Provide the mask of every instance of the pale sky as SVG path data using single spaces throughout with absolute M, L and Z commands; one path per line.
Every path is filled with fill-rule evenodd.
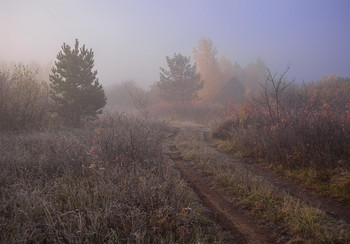
M 92 48 L 95 54 L 95 65 L 101 83 L 106 86 L 130 79 L 145 88 L 159 79 L 159 66 L 165 67 L 165 56 L 172 56 L 176 51 L 188 56 L 192 56 L 192 50 L 196 45 L 198 40 L 203 37 L 211 39 L 218 50 L 218 56 L 224 56 L 243 65 L 254 61 L 258 56 L 264 59 L 271 70 L 279 71 L 291 64 L 289 76 L 299 81 L 317 80 L 323 75 L 336 74 L 342 76 L 350 76 L 350 1 L 345 0 L 202 0 L 41 0 L 0 0 L 0 61 L 13 62 L 29 62 L 33 60 L 43 63 L 54 61 L 64 41 L 72 46 L 76 37 L 88 48 Z

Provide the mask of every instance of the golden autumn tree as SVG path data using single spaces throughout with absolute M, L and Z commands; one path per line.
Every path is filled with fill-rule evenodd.
M 198 41 L 197 47 L 193 49 L 193 53 L 194 59 L 197 64 L 198 72 L 201 76 L 204 82 L 204 86 L 198 93 L 200 99 L 204 102 L 210 102 L 215 100 L 220 92 L 224 85 L 224 78 L 220 70 L 217 59 L 216 54 L 217 56 L 217 51 L 213 44 L 213 42 L 209 39 L 203 38 Z

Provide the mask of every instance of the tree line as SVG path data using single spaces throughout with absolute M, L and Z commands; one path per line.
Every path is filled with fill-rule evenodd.
M 197 45 L 193 50 L 193 59 L 180 53 L 176 53 L 172 56 L 166 56 L 166 67 L 160 67 L 159 80 L 153 83 L 148 90 L 137 87 L 136 83 L 132 80 L 128 80 L 114 86 L 107 90 L 108 104 L 110 108 L 134 109 L 138 107 L 134 103 L 130 93 L 137 94 L 141 92 L 149 99 L 145 99 L 151 107 L 158 107 L 162 104 L 173 105 L 188 105 L 192 104 L 201 105 L 215 104 L 224 105 L 232 104 L 236 105 L 239 104 L 259 90 L 266 77 L 266 64 L 260 57 L 254 61 L 243 67 L 237 63 L 233 63 L 224 56 L 219 57 L 216 48 L 211 40 L 203 38 L 198 41 Z
M 49 82 L 38 81 L 38 71 L 34 71 L 27 66 L 19 64 L 12 71 L 6 70 L 0 70 L 0 129 L 11 129 L 18 130 L 22 129 L 39 128 L 53 121 L 57 121 L 66 125 L 79 126 L 85 121 L 95 119 L 102 111 L 106 104 L 107 100 L 104 90 L 97 77 L 97 72 L 94 68 L 94 52 L 84 46 L 80 47 L 78 39 L 73 46 L 63 44 L 49 75 Z M 221 87 L 227 93 L 228 89 L 238 90 L 242 89 L 238 79 L 233 77 L 232 73 L 233 67 L 229 61 L 224 60 L 226 72 L 219 71 L 219 65 L 216 56 L 216 50 L 209 39 L 202 39 L 194 51 L 195 63 L 191 64 L 191 58 L 176 52 L 173 57 L 166 57 L 167 65 L 166 69 L 161 67 L 159 81 L 155 82 L 153 86 L 161 95 L 161 99 L 172 102 L 178 102 L 183 104 L 193 102 L 194 100 L 207 102 L 216 100 L 213 98 L 224 95 L 219 93 Z M 146 105 L 149 93 L 139 89 L 128 89 L 128 93 L 132 100 L 145 114 L 149 113 Z M 225 88 L 223 80 L 232 78 Z
M 260 86 L 266 80 L 267 70 L 265 62 L 260 58 L 244 67 L 232 62 L 223 56 L 219 58 L 213 42 L 209 39 L 201 38 L 193 51 L 193 63 L 190 58 L 179 53 L 166 57 L 166 67 L 160 67 L 159 80 L 154 82 L 149 91 L 139 88 L 131 81 L 126 82 L 122 85 L 110 90 L 106 96 L 105 92 L 97 77 L 97 70 L 94 70 L 94 52 L 84 46 L 80 47 L 77 39 L 73 47 L 64 42 L 49 75 L 49 82 L 42 82 L 37 79 L 37 72 L 24 65 L 16 65 L 14 71 L 0 70 L 0 128 L 5 129 L 24 129 L 40 127 L 57 121 L 61 124 L 73 126 L 80 126 L 84 121 L 93 120 L 101 113 L 107 102 L 107 96 L 111 107 L 125 103 L 132 103 L 134 107 L 142 113 L 145 118 L 149 118 L 150 110 L 150 105 L 159 104 L 164 101 L 175 104 L 207 104 L 220 103 L 226 106 L 240 104 L 246 98 L 251 96 L 260 90 Z

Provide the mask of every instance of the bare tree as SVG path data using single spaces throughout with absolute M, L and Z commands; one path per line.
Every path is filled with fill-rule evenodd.
M 290 68 L 290 66 L 288 66 L 285 71 L 278 75 L 277 73 L 272 74 L 270 70 L 266 67 L 267 74 L 265 82 L 261 87 L 260 96 L 254 99 L 255 103 L 263 106 L 267 108 L 269 118 L 273 124 L 279 124 L 281 121 L 281 112 L 284 108 L 281 105 L 282 96 L 285 92 L 287 88 L 293 84 L 294 80 L 288 82 L 286 75 Z

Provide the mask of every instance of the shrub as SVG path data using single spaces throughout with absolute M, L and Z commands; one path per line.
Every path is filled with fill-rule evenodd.
M 304 86 L 290 86 L 280 93 L 278 99 L 279 103 L 278 112 L 275 98 L 265 98 L 273 95 L 264 89 L 261 95 L 251 100 L 246 104 L 236 108 L 231 118 L 223 122 L 215 129 L 213 135 L 217 137 L 223 137 L 232 141 L 238 149 L 249 153 L 257 158 L 262 158 L 272 163 L 281 163 L 291 167 L 306 166 L 332 168 L 340 161 L 348 161 L 350 154 L 349 148 L 350 144 L 350 123 L 348 115 L 348 109 L 350 98 L 350 79 L 338 78 L 333 78 Z
M 48 88 L 46 82 L 39 82 L 36 78 L 36 72 L 29 69 L 29 67 L 22 65 L 17 65 L 12 73 L 4 71 L 0 71 L 0 130 L 19 130 L 37 128 L 42 126 L 45 122 L 47 118 L 47 112 L 49 107 L 48 92 Z

